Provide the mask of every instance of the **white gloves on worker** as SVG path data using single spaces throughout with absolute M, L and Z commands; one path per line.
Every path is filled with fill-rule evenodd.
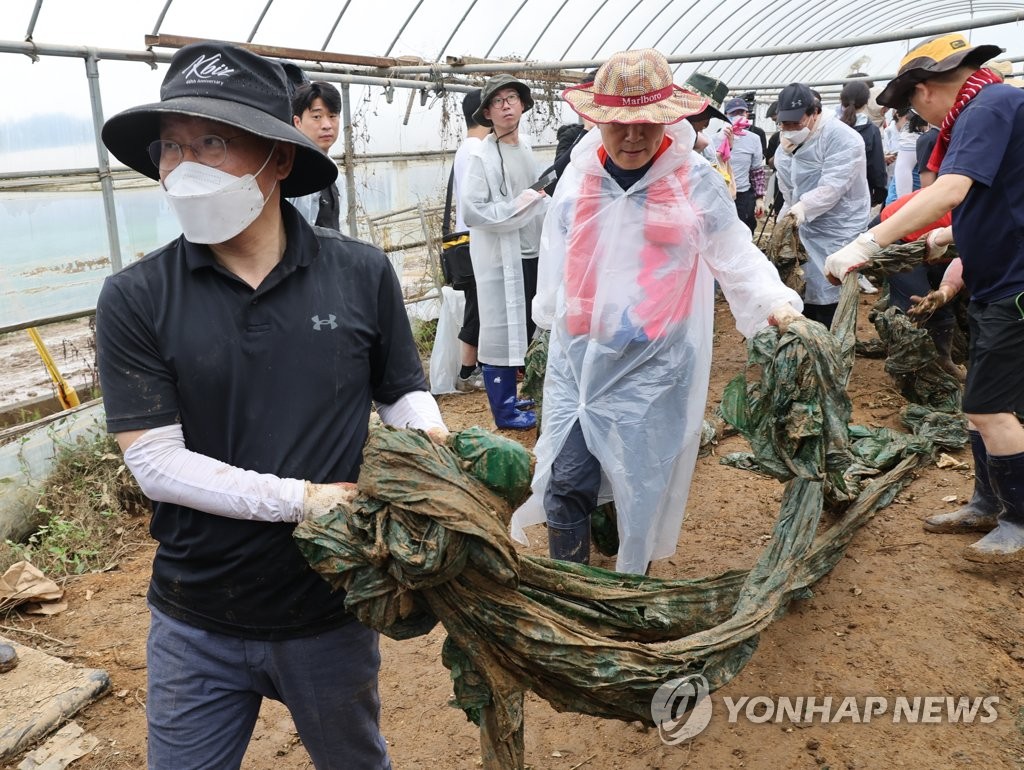
M 874 256 L 881 252 L 882 248 L 875 239 L 873 234 L 869 232 L 860 235 L 856 239 L 828 257 L 825 262 L 826 277 L 834 283 L 840 283 L 847 273 L 860 268 L 869 263 Z
M 302 519 L 308 520 L 330 512 L 339 506 L 351 503 L 358 494 L 356 485 L 352 483 L 340 483 L 316 484 L 306 481 L 304 487 L 303 512 Z
M 941 261 L 944 257 L 951 241 L 951 228 L 937 228 L 930 231 L 925 238 L 926 251 L 925 262 L 934 262 Z
M 528 208 L 540 200 L 546 197 L 546 193 L 542 190 L 539 191 L 528 188 L 521 191 L 514 200 L 514 204 L 516 212 L 522 211 Z
M 772 310 L 768 318 L 769 324 L 773 325 L 778 327 L 780 333 L 785 333 L 793 321 L 804 318 L 803 315 L 789 304 L 785 303 Z
M 789 210 L 787 214 L 788 216 L 792 216 L 797 226 L 801 226 L 806 220 L 806 205 L 801 201 L 797 201 Z

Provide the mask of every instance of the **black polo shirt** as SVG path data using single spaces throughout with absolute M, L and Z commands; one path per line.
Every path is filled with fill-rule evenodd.
M 109 431 L 113 433 L 166 426 L 180 419 L 188 449 L 245 469 L 318 482 L 353 481 L 357 478 L 372 400 L 390 404 L 407 393 L 427 387 L 406 314 L 399 281 L 381 250 L 336 232 L 310 227 L 290 204 L 281 203 L 288 243 L 283 258 L 256 291 L 215 262 L 211 250 L 180 238 L 106 279 L 97 306 L 97 353 Z M 148 599 L 161 611 L 195 626 L 247 638 L 274 639 L 309 635 L 348 621 L 341 592 L 332 594 L 327 583 L 308 566 L 291 538 L 294 525 L 235 520 L 172 504 L 155 503 L 150 533 L 159 542 Z

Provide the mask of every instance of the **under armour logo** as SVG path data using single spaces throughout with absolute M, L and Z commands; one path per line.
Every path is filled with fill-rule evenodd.
M 326 324 L 332 330 L 337 328 L 336 317 L 334 314 L 329 314 L 327 320 L 321 320 L 318 315 L 311 318 L 313 325 L 313 329 L 316 331 L 320 331 Z

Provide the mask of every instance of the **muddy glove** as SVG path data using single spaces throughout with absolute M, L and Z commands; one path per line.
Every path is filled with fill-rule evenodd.
M 799 227 L 806 221 L 806 207 L 802 201 L 798 201 L 787 211 L 787 216 L 791 216 L 794 220 L 796 225 Z
M 825 270 L 826 278 L 834 285 L 840 285 L 846 274 L 869 263 L 871 259 L 882 251 L 872 233 L 868 232 L 860 235 L 853 241 L 828 257 L 825 262 Z
M 307 481 L 304 488 L 303 513 L 303 520 L 310 520 L 330 512 L 340 505 L 351 503 L 358 494 L 356 484 L 347 482 L 317 484 Z
M 933 314 L 956 296 L 957 292 L 956 288 L 947 283 L 943 283 L 936 289 L 931 291 L 923 297 L 915 295 L 910 296 L 912 305 L 907 311 L 907 316 L 913 320 L 919 326 L 928 321 Z
M 784 334 L 788 329 L 793 321 L 806 318 L 790 304 L 786 303 L 772 310 L 768 318 L 768 324 L 778 327 L 780 334 Z

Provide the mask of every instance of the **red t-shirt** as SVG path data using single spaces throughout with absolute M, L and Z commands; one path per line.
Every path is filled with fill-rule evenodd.
M 951 226 L 952 222 L 952 212 L 950 211 L 929 225 L 917 231 L 905 235 L 901 240 L 906 243 L 914 241 L 922 237 L 932 230 L 943 227 Z M 887 206 L 881 212 L 881 220 L 884 221 L 895 213 L 922 190 L 920 189 L 897 199 Z

